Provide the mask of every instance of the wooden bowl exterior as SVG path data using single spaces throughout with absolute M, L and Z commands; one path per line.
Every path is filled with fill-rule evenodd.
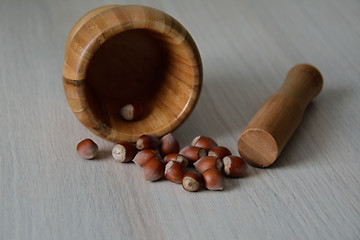
M 63 82 L 66 98 L 70 108 L 80 122 L 97 135 L 114 142 L 123 141 L 134 141 L 141 135 L 145 133 L 162 136 L 178 127 L 189 115 L 195 106 L 200 94 L 202 83 L 202 66 L 199 52 L 192 38 L 185 28 L 177 21 L 166 13 L 149 7 L 133 5 L 109 5 L 92 10 L 79 19 L 70 32 L 65 47 L 65 55 L 63 69 Z M 166 45 L 166 50 L 171 56 L 171 64 L 169 64 L 169 72 L 164 83 L 167 86 L 162 86 L 156 101 L 152 101 L 152 113 L 141 121 L 132 123 L 122 121 L 115 117 L 110 116 L 111 112 L 105 110 L 103 115 L 96 113 L 91 104 L 98 99 L 92 99 L 92 95 L 87 94 L 89 82 L 87 76 L 89 64 L 99 48 L 111 38 L 132 30 L 145 30 L 158 35 Z

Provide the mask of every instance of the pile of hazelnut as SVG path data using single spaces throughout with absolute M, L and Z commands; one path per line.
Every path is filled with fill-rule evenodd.
M 199 136 L 193 139 L 191 145 L 180 149 L 179 143 L 171 133 L 169 133 L 160 139 L 152 135 L 146 134 L 142 135 L 135 143 L 123 142 L 117 143 L 112 150 L 112 155 L 115 160 L 123 163 L 132 161 L 142 168 L 144 177 L 148 181 L 156 181 L 163 177 L 172 182 L 182 185 L 185 190 L 192 192 L 196 191 L 202 186 L 210 190 L 223 190 L 224 186 L 224 176 L 234 178 L 243 176 L 247 166 L 243 159 L 237 156 L 233 156 L 229 149 L 222 146 L 218 146 L 214 140 L 205 136 Z M 80 156 L 86 159 L 91 159 L 95 157 L 99 146 L 90 139 L 85 139 L 78 144 L 77 151 Z M 194 167 L 196 170 L 188 170 L 188 167 Z

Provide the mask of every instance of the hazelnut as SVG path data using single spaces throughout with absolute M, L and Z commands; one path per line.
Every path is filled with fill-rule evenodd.
M 148 161 L 153 158 L 156 158 L 160 160 L 161 158 L 159 154 L 156 150 L 150 149 L 146 149 L 141 151 L 136 154 L 133 160 L 138 166 L 143 167 L 147 161 Z
M 141 136 L 140 137 L 137 141 L 136 144 L 137 149 L 141 150 L 148 149 L 158 149 L 160 141 L 159 140 L 156 136 L 148 134 L 145 134 Z
M 205 149 L 199 147 L 193 146 L 187 146 L 182 149 L 180 149 L 182 150 L 178 153 L 186 157 L 189 161 L 189 162 L 193 163 L 200 159 L 201 157 L 206 156 L 207 153 Z
M 170 181 L 176 183 L 182 183 L 183 176 L 185 175 L 185 167 L 180 163 L 173 161 L 169 161 L 165 166 L 165 177 Z
M 205 187 L 210 190 L 223 190 L 224 186 L 224 180 L 223 176 L 220 171 L 216 170 L 218 169 L 211 168 L 202 173 L 202 175 Z
M 203 148 L 208 151 L 212 149 L 213 148 L 218 146 L 216 142 L 212 139 L 208 137 L 204 136 L 198 136 L 194 138 L 191 144 L 193 146 L 195 146 Z
M 173 153 L 171 154 L 169 154 L 165 156 L 164 161 L 165 164 L 171 161 L 175 161 L 180 163 L 185 167 L 189 166 L 188 165 L 188 159 L 182 155 L 181 154 Z
M 233 177 L 242 177 L 244 174 L 247 167 L 246 163 L 245 162 L 241 157 L 235 156 L 227 156 L 222 159 L 224 166 L 224 173 L 226 176 Z
M 137 152 L 137 150 L 134 144 L 126 142 L 122 142 L 115 145 L 112 150 L 112 155 L 115 160 L 121 162 L 125 163 L 126 162 L 130 162 L 135 156 Z
M 222 160 L 216 157 L 212 156 L 204 156 L 194 163 L 193 164 L 198 172 L 201 173 L 211 168 L 214 168 L 220 171 L 221 171 L 223 167 L 223 163 Z
M 169 133 L 167 134 L 161 138 L 160 143 L 160 152 L 162 156 L 165 156 L 172 153 L 178 153 L 180 149 L 179 143 L 171 133 Z
M 98 147 L 96 143 L 93 140 L 89 139 L 85 139 L 78 143 L 76 150 L 79 156 L 85 159 L 93 159 L 96 155 L 98 151 Z
M 143 113 L 143 108 L 142 104 L 138 102 L 134 102 L 134 103 L 127 104 L 122 107 L 120 111 L 121 117 L 124 119 L 128 121 L 134 121 L 139 119 Z
M 148 161 L 145 164 L 143 168 L 143 173 L 145 180 L 150 181 L 155 181 L 161 178 L 164 174 L 165 166 L 163 162 L 156 158 L 153 158 Z
M 185 174 L 182 180 L 182 185 L 185 190 L 190 192 L 194 192 L 198 190 L 200 188 L 201 184 L 201 177 L 199 173 L 195 172 L 189 172 Z
M 232 155 L 231 151 L 227 148 L 222 146 L 218 146 L 218 147 L 213 148 L 208 152 L 208 156 L 214 156 L 218 158 L 222 159 L 227 156 Z

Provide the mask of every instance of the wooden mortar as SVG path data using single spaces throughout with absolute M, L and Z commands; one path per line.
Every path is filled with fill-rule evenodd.
M 162 136 L 178 127 L 189 115 L 195 106 L 200 94 L 202 83 L 202 67 L 200 55 L 195 43 L 185 28 L 177 21 L 166 13 L 149 7 L 132 5 L 109 5 L 92 10 L 79 19 L 70 32 L 66 43 L 63 70 L 63 83 L 67 101 L 73 113 L 82 124 L 96 134 L 110 141 L 135 141 L 141 135 L 145 133 Z M 120 115 L 121 106 L 132 102 L 141 102 L 144 106 L 145 112 L 139 120 L 131 122 L 123 120 Z
M 257 167 L 266 167 L 272 164 L 277 158 L 301 122 L 304 112 L 311 100 L 319 94 L 323 85 L 323 79 L 321 73 L 313 66 L 306 64 L 301 64 L 292 68 L 289 72 L 285 81 L 277 93 L 271 96 L 254 116 L 240 136 L 238 143 L 238 149 L 240 156 L 250 164 Z

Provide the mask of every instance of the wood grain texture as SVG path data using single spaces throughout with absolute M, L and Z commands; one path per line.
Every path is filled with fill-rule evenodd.
M 66 96 L 69 106 L 80 122 L 90 130 L 101 137 L 113 142 L 126 141 L 135 141 L 143 134 L 152 134 L 160 137 L 174 130 L 189 116 L 196 104 L 200 94 L 202 83 L 202 67 L 200 55 L 196 45 L 191 36 L 179 22 L 164 12 L 153 8 L 137 5 L 110 5 L 97 8 L 87 13 L 78 20 L 70 32 L 65 45 L 65 53 L 63 69 L 63 82 Z M 136 121 L 126 121 L 121 116 L 120 111 L 123 106 L 135 101 L 141 102 L 145 109 L 142 117 Z
M 358 239 L 360 234 L 360 163 L 359 159 L 360 151 L 360 70 L 360 2 L 353 0 L 329 0 L 309 1 L 276 0 L 170 1 L 164 0 L 144 1 L 124 1 L 119 4 L 143 4 L 163 10 L 180 21 L 192 35 L 200 50 L 204 67 L 204 83 L 201 97 L 193 113 L 175 133 L 182 148 L 198 135 L 209 135 L 236 153 L 238 137 L 248 122 L 269 96 L 278 90 L 291 67 L 299 63 L 307 62 L 317 67 L 323 75 L 325 84 L 321 94 L 309 105 L 302 122 L 275 163 L 268 169 L 250 168 L 246 178 L 235 180 L 225 179 L 225 190 L 221 192 L 202 191 L 197 193 L 186 193 L 179 185 L 164 181 L 150 183 L 143 181 L 141 170 L 134 164 L 122 164 L 114 161 L 111 156 L 112 144 L 91 133 L 75 118 L 67 105 L 61 80 L 64 46 L 69 30 L 81 15 L 95 8 L 112 2 L 103 0 L 65 0 L 61 1 L 39 0 L 1 0 L 0 8 L 0 239 L 202 239 Z M 99 144 L 100 155 L 97 161 L 83 161 L 75 155 L 76 143 L 89 136 Z

